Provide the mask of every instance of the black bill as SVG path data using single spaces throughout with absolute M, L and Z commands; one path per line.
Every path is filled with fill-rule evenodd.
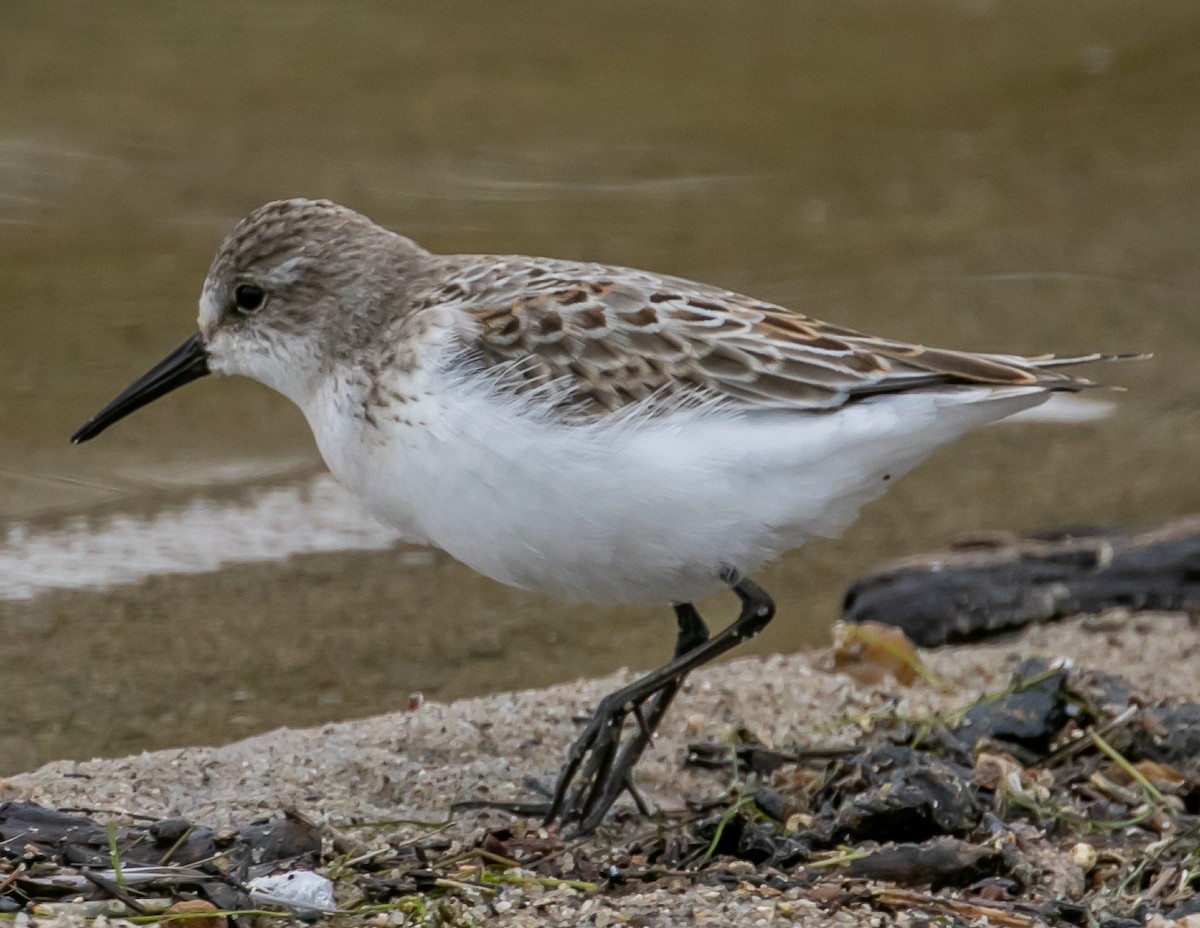
M 126 389 L 111 402 L 82 425 L 71 437 L 71 442 L 77 444 L 95 437 L 111 425 L 143 406 L 185 384 L 208 374 L 207 353 L 202 337 L 196 333 Z

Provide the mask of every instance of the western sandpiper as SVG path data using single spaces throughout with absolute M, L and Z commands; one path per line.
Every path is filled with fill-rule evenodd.
M 631 772 L 686 674 L 760 631 L 775 613 L 772 599 L 744 575 L 815 535 L 832 535 L 849 523 L 862 505 L 943 444 L 975 428 L 1090 384 L 1059 369 L 1108 356 L 1025 357 L 934 349 L 866 335 L 711 285 L 622 267 L 522 256 L 437 255 L 332 201 L 294 199 L 266 204 L 239 223 L 217 251 L 200 296 L 199 331 L 82 426 L 72 439 L 82 443 L 151 400 L 207 373 L 247 375 L 275 389 L 301 407 L 329 469 L 381 519 L 414 542 L 437 546 L 490 578 L 521 588 L 591 601 L 673 603 L 679 627 L 674 659 L 606 698 L 567 756 L 547 818 L 590 831 L 625 790 L 640 804 Z M 725 585 L 741 599 L 740 615 L 714 637 L 690 602 Z

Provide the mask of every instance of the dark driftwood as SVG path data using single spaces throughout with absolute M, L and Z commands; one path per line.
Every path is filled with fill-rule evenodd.
M 1139 531 L 1115 532 L 1103 529 L 1075 529 L 1052 535 L 1021 537 L 1006 535 L 974 540 L 946 551 L 895 562 L 857 580 L 848 590 L 843 603 L 843 617 L 850 622 L 872 621 L 900 628 L 916 643 L 925 647 L 978 638 L 1008 629 L 1080 613 L 1095 613 L 1118 606 L 1134 610 L 1200 611 L 1200 516 L 1193 516 Z
M 888 845 L 866 856 L 850 862 L 846 872 L 851 877 L 888 881 L 902 885 L 930 885 L 934 888 L 965 884 L 999 870 L 1001 853 L 994 848 L 970 844 L 952 837 L 942 836 L 920 844 L 907 843 Z

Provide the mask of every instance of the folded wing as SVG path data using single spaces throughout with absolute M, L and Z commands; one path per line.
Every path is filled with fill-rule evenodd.
M 1077 390 L 1092 384 L 1054 368 L 1101 359 L 1100 355 L 1063 358 L 1014 356 L 943 350 L 869 336 L 719 288 L 631 269 L 542 259 L 479 258 L 461 265 L 433 300 L 459 303 L 466 320 L 462 340 L 485 367 L 495 369 L 507 389 L 552 396 L 564 416 L 588 422 L 639 405 L 650 412 L 693 402 L 719 402 L 746 409 L 832 410 L 866 396 L 960 385 L 1039 386 L 1054 390 Z

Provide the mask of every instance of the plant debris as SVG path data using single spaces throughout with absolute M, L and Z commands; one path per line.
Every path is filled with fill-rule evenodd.
M 772 748 L 742 729 L 733 744 L 693 743 L 684 762 L 707 772 L 721 796 L 629 827 L 620 826 L 588 839 L 571 838 L 514 815 L 470 833 L 455 822 L 316 822 L 292 810 L 220 834 L 198 822 L 78 809 L 50 809 L 28 802 L 0 803 L 0 915 L 199 921 L 208 928 L 272 917 L 301 921 L 329 917 L 394 924 L 444 924 L 454 899 L 489 900 L 498 913 L 508 889 L 623 895 L 681 883 L 723 888 L 743 887 L 831 911 L 855 907 L 923 913 L 925 917 L 1016 926 L 1061 922 L 1109 928 L 1200 912 L 1200 704 L 1151 704 L 1117 676 L 1031 659 L 1017 668 L 1008 686 L 944 716 L 913 718 L 878 712 L 857 720 L 858 743 Z
M 872 718 L 855 754 L 814 764 L 797 751 L 795 763 L 774 763 L 767 772 L 747 745 L 725 750 L 726 768 L 749 776 L 756 768 L 779 813 L 766 815 L 763 802 L 737 807 L 738 822 L 727 822 L 717 851 L 752 862 L 773 864 L 787 881 L 810 875 L 839 876 L 846 894 L 856 879 L 884 881 L 899 887 L 953 888 L 960 903 L 985 904 L 1024 925 L 1028 918 L 1119 926 L 1123 919 L 1174 918 L 1200 910 L 1200 817 L 1200 704 L 1148 705 L 1118 677 L 1031 660 L 1018 667 L 1007 689 L 979 700 L 948 717 L 922 719 Z M 689 756 L 711 761 L 714 756 L 697 744 Z M 926 911 L 950 914 L 953 907 L 925 905 Z

